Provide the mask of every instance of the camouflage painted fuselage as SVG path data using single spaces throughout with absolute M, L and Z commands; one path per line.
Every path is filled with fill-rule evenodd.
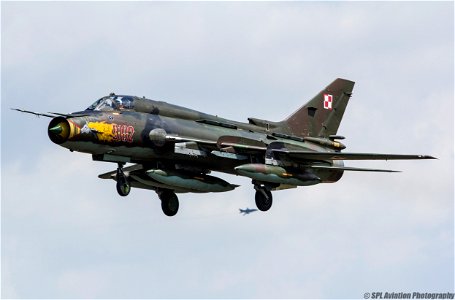
M 150 168 L 179 169 L 209 174 L 209 170 L 241 175 L 233 168 L 250 163 L 265 164 L 267 145 L 281 141 L 287 145 L 310 151 L 334 151 L 341 148 L 341 144 L 325 139 L 318 139 L 314 142 L 293 136 L 285 122 L 272 122 L 250 118 L 250 124 L 237 122 L 166 103 L 131 96 L 133 109 L 122 109 L 107 111 L 94 111 L 88 110 L 77 113 L 71 118 L 57 117 L 50 122 L 49 130 L 58 125 L 62 127 L 62 132 L 56 133 L 49 131 L 49 136 L 52 141 L 71 150 L 92 154 L 95 160 L 138 163 Z M 324 182 L 333 182 L 341 178 L 343 170 L 310 170 Z M 296 173 L 310 172 L 304 164 L 291 164 L 286 167 Z M 333 161 L 320 161 L 324 165 L 333 165 Z M 324 146 L 324 142 L 332 148 Z M 315 184 L 309 180 L 307 184 Z

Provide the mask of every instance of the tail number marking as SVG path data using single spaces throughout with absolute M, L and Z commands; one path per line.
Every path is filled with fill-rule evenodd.
M 113 140 L 116 141 L 121 141 L 131 143 L 133 142 L 134 128 L 133 126 L 129 125 L 122 125 L 114 124 L 113 127 Z
M 331 110 L 332 110 L 333 95 L 329 94 L 324 94 L 324 99 L 323 103 L 324 109 Z

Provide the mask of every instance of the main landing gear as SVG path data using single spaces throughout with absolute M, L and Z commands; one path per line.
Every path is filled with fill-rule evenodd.
M 256 205 L 259 210 L 263 211 L 267 211 L 271 208 L 273 201 L 272 193 L 268 187 L 263 185 L 255 184 L 254 187 L 256 191 L 255 198 Z
M 116 187 L 117 191 L 120 196 L 126 196 L 130 193 L 131 189 L 131 186 L 126 175 L 124 173 L 122 169 L 122 165 L 120 164 L 118 165 L 116 176 L 117 182 Z
M 157 193 L 161 201 L 161 205 L 163 213 L 167 216 L 173 216 L 177 214 L 179 207 L 179 201 L 177 196 L 173 191 L 169 190 L 158 190 Z

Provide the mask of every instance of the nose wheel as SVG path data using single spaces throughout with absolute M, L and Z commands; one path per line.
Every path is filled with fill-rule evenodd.
M 119 164 L 119 168 L 118 166 L 116 177 L 117 181 L 116 187 L 117 191 L 120 196 L 126 196 L 130 193 L 131 187 L 131 186 L 126 175 L 124 173 L 122 169 L 122 165 Z
M 256 205 L 259 210 L 263 211 L 267 211 L 271 208 L 273 201 L 272 192 L 265 187 L 263 186 L 255 186 L 256 191 L 255 198 Z

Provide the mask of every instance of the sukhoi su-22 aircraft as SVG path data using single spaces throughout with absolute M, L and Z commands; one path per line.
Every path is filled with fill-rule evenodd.
M 176 215 L 179 207 L 179 201 L 176 193 L 202 193 L 231 191 L 238 186 L 209 174 L 213 171 L 250 177 L 255 191 L 255 202 L 259 210 L 266 211 L 272 207 L 272 191 L 303 186 L 337 182 L 346 171 L 395 172 L 390 170 L 359 168 L 345 166 L 343 160 L 380 160 L 431 159 L 435 157 L 424 155 L 409 155 L 341 152 L 346 148 L 340 141 L 345 138 L 336 134 L 353 90 L 354 82 L 343 79 L 336 79 L 300 108 L 282 121 L 274 122 L 250 117 L 247 123 L 237 122 L 164 102 L 151 100 L 141 97 L 111 94 L 96 101 L 85 110 L 69 114 L 51 113 L 40 113 L 18 109 L 14 110 L 52 118 L 48 127 L 48 135 L 51 141 L 72 151 L 91 153 L 93 160 L 117 163 L 117 170 L 99 175 L 100 179 L 115 179 L 118 193 L 122 196 L 128 196 L 132 187 L 154 190 L 160 199 L 163 212 L 168 216 Z M 126 162 L 133 164 L 125 167 Z

